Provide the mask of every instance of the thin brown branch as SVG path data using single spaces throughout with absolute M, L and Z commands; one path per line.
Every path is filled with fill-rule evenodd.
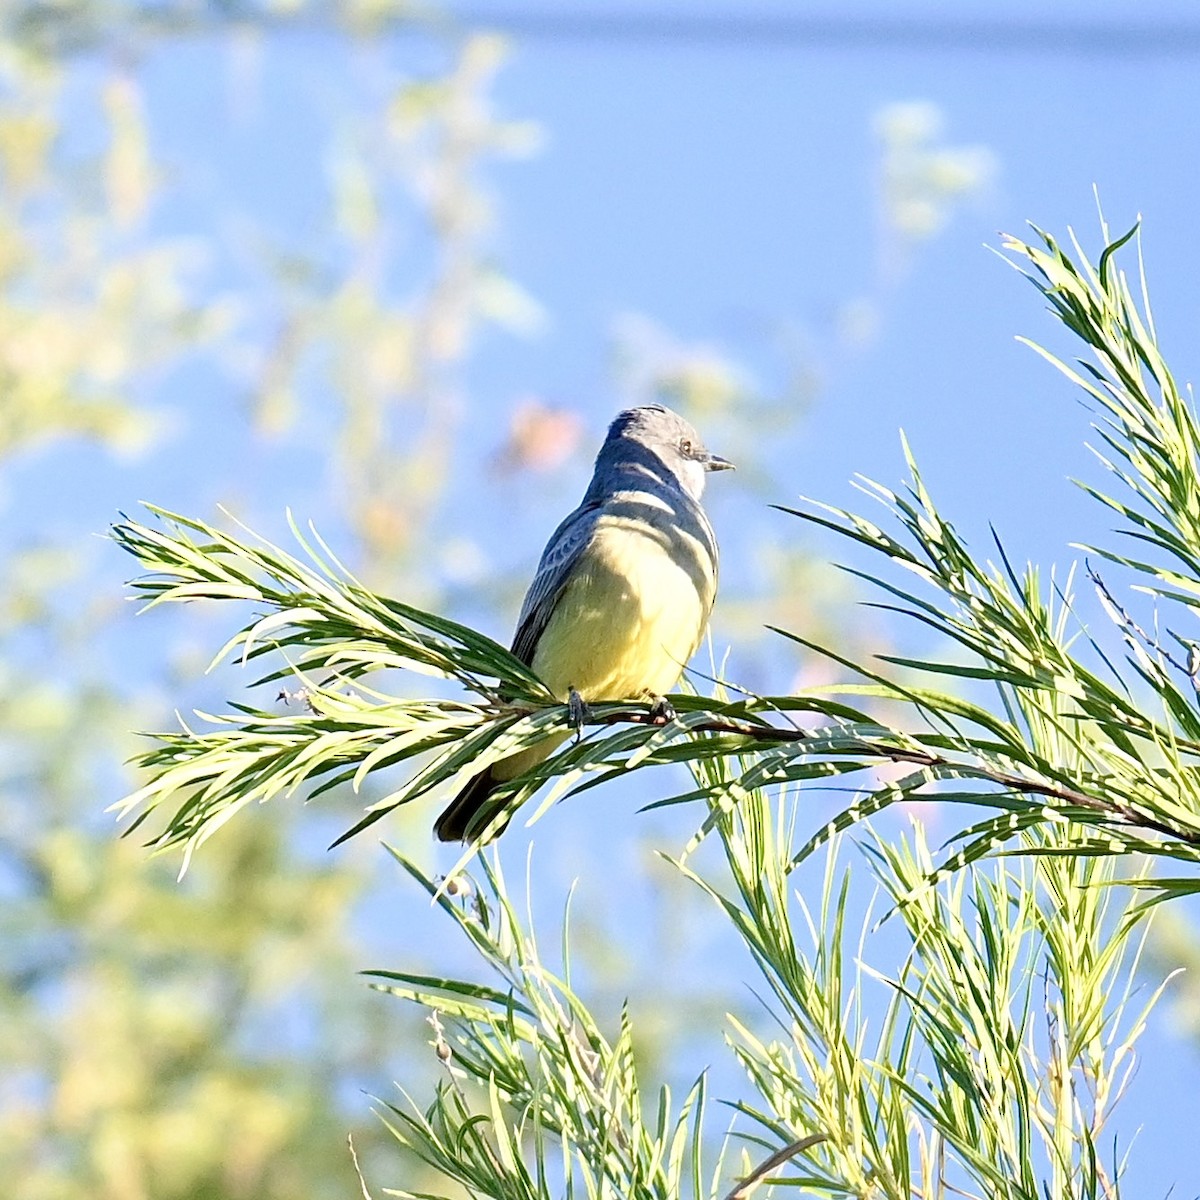
M 1194 846 L 1200 846 L 1200 828 L 1180 827 L 1121 801 L 1100 798 L 1048 780 L 1027 777 L 970 763 L 970 770 L 975 777 L 1027 795 L 1039 795 L 1100 814 L 1135 828 L 1152 831 Z M 888 761 L 932 768 L 961 768 L 965 765 L 935 752 L 905 748 L 865 739 L 856 739 L 845 744 L 844 751 Z M 766 742 L 795 743 L 813 739 L 814 732 L 714 717 L 691 727 L 692 731 L 740 735 Z M 663 718 L 646 712 L 628 711 L 589 716 L 588 724 L 606 725 L 628 723 L 660 726 L 666 723 Z
M 1189 678 L 1195 687 L 1197 683 L 1197 672 L 1191 666 L 1180 661 L 1167 650 L 1158 639 L 1153 637 L 1137 623 L 1125 607 L 1118 602 L 1102 578 L 1090 563 L 1086 563 L 1087 574 L 1102 601 L 1114 617 L 1117 623 L 1123 627 L 1128 641 L 1139 641 L 1147 650 L 1160 656 L 1164 661 Z
M 772 1171 L 792 1158 L 810 1148 L 827 1140 L 827 1134 L 814 1134 L 786 1146 L 769 1157 L 745 1178 L 726 1196 L 723 1200 L 746 1200 L 752 1190 Z

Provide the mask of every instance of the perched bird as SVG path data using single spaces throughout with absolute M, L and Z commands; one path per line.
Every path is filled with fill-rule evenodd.
M 577 708 L 591 701 L 658 700 L 673 687 L 703 637 L 717 590 L 718 552 L 713 530 L 700 502 L 708 472 L 732 467 L 730 462 L 707 451 L 692 425 L 670 409 L 656 404 L 625 410 L 614 419 L 597 457 L 592 480 L 579 507 L 561 523 L 547 544 L 520 613 L 511 651 L 537 674 L 555 696 Z M 544 761 L 567 735 L 558 735 L 494 764 L 473 778 L 439 817 L 434 830 L 441 841 L 474 840 L 487 831 L 504 805 L 493 798 L 494 788 Z

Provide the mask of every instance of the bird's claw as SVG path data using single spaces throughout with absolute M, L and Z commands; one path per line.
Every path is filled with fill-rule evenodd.
M 568 725 L 574 731 L 577 740 L 581 739 L 583 726 L 591 719 L 591 710 L 581 695 L 575 688 L 571 688 L 568 697 Z
M 650 717 L 655 723 L 664 725 L 674 720 L 678 714 L 666 696 L 660 696 L 653 699 L 649 712 Z

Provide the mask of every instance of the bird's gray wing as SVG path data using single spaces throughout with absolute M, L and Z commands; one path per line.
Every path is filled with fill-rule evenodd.
M 563 521 L 549 540 L 540 560 L 536 573 L 523 602 L 511 651 L 525 664 L 531 665 L 536 647 L 576 563 L 593 536 L 602 507 L 598 501 L 589 501 L 581 505 Z

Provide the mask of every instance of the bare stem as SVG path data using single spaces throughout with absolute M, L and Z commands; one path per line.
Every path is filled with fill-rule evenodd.
M 1200 846 L 1200 829 L 1181 827 L 1119 801 L 1099 798 L 1048 780 L 1028 777 L 973 764 L 971 772 L 979 778 L 1027 795 L 1041 795 L 1107 816 L 1132 827 L 1149 830 L 1194 846 Z M 722 718 L 714 718 L 691 726 L 692 731 L 741 735 L 761 741 L 791 743 L 810 740 L 816 735 L 811 731 L 744 722 Z M 894 746 L 866 739 L 856 739 L 845 744 L 843 752 L 869 756 L 888 761 L 935 768 L 962 766 L 939 753 Z M 588 723 L 602 725 L 625 723 L 663 725 L 663 720 L 648 713 L 632 711 L 590 716 Z
M 792 1158 L 810 1148 L 827 1140 L 827 1134 L 814 1134 L 786 1146 L 769 1157 L 745 1178 L 726 1196 L 724 1200 L 746 1200 L 752 1190 L 771 1172 Z

